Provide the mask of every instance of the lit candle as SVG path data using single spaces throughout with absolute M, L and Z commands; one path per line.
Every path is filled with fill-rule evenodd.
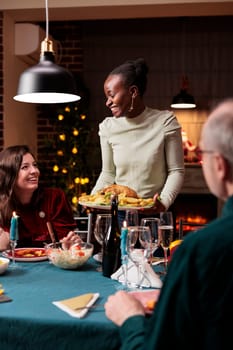
M 16 212 L 13 212 L 11 220 L 10 231 L 10 240 L 18 240 L 18 220 L 19 216 L 17 216 Z
M 128 232 L 127 223 L 126 221 L 123 221 L 123 227 L 121 229 L 121 252 L 122 256 L 128 255 L 127 254 L 127 236 Z

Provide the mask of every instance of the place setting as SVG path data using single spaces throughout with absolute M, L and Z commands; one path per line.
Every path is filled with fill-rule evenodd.
M 46 253 L 46 249 L 42 247 L 21 247 L 17 248 L 17 246 L 19 238 L 18 223 L 19 217 L 16 213 L 15 210 L 12 214 L 10 229 L 10 249 L 4 251 L 0 254 L 4 257 L 12 261 L 9 265 L 9 269 L 13 270 L 15 269 L 19 269 L 22 267 L 16 262 L 35 262 L 44 261 L 48 259 L 48 257 Z
M 101 295 L 98 293 L 87 293 L 85 294 L 80 295 L 73 297 L 57 301 L 53 301 L 52 304 L 59 308 L 63 311 L 67 313 L 72 317 L 81 318 L 85 317 L 89 310 L 96 310 L 99 306 L 103 311 L 103 305 L 95 304 L 98 299 Z
M 45 248 L 15 248 L 13 253 L 12 250 L 7 250 L 3 252 L 2 253 L 3 256 L 12 260 L 12 266 L 16 261 L 27 262 L 34 262 L 43 261 L 48 259 Z
M 158 275 L 154 271 L 149 262 L 150 254 L 151 237 L 150 228 L 143 226 L 126 226 L 126 222 L 123 222 L 123 226 L 121 232 L 121 249 L 122 265 L 115 273 L 111 275 L 111 278 L 119 281 L 123 286 L 122 288 L 126 290 L 139 290 L 145 288 L 161 288 L 162 282 Z M 117 288 L 121 290 L 121 287 Z

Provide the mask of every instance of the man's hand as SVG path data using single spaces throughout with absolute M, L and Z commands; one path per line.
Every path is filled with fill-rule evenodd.
M 124 291 L 119 291 L 115 294 L 110 296 L 105 304 L 105 312 L 107 317 L 113 322 L 117 325 L 120 326 L 130 317 L 132 316 L 141 315 L 145 316 L 145 311 L 143 306 L 135 297 Z

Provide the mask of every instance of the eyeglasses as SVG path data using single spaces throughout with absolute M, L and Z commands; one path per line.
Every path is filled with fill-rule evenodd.
M 210 150 L 204 150 L 198 149 L 197 151 L 196 149 L 196 154 L 199 161 L 202 161 L 203 155 L 204 153 L 211 154 L 215 152 L 216 151 Z

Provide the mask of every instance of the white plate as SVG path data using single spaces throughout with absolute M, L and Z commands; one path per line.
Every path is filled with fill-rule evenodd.
M 111 208 L 111 206 L 109 205 L 105 205 L 97 204 L 90 202 L 81 202 L 80 200 L 79 204 L 83 206 L 88 207 L 95 209 L 110 210 Z M 129 206 L 120 206 L 119 204 L 118 209 L 121 210 L 140 210 L 152 208 L 152 206 L 138 207 L 127 205 Z
M 43 248 L 16 248 L 15 251 L 15 261 L 30 262 L 43 261 L 48 259 L 47 255 L 45 255 L 45 249 Z M 2 254 L 3 256 L 12 260 L 12 255 L 11 250 L 9 250 L 2 252 Z M 22 254 L 24 252 L 26 253 L 24 254 L 31 253 L 34 255 L 36 251 L 40 251 L 44 254 L 41 256 L 26 256 Z M 21 252 L 22 255 L 20 255 Z

